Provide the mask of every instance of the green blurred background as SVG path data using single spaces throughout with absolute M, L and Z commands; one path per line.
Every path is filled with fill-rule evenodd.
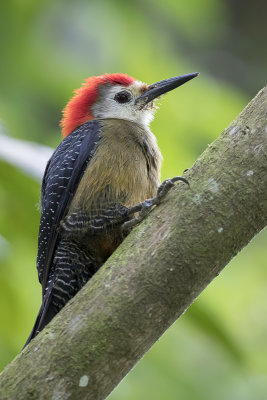
M 209 143 L 213 141 L 266 82 L 266 19 L 267 1 L 227 0 L 178 1 L 174 0 L 118 1 L 52 0 L 9 0 L 0 4 L 0 106 L 1 132 L 16 139 L 29 141 L 52 147 L 60 142 L 59 122 L 62 109 L 72 94 L 86 77 L 107 72 L 123 72 L 149 83 L 177 75 L 197 71 L 201 72 L 200 77 L 164 97 L 160 108 L 152 125 L 164 157 L 162 179 L 182 173 L 185 168 L 189 168 Z M 260 234 L 240 253 L 179 320 L 168 330 L 109 397 L 111 400 L 162 399 L 241 399 L 267 399 L 267 286 L 266 231 Z M 10 362 L 21 349 L 32 327 L 40 305 L 41 293 L 35 266 L 39 217 L 40 181 L 33 177 L 35 168 L 30 173 L 6 157 L 0 164 L 0 368 Z M 7 145 L 0 137 L 0 151 L 16 150 L 16 145 Z M 30 158 L 27 152 L 18 150 L 18 157 Z M 37 159 L 34 165 L 42 168 Z

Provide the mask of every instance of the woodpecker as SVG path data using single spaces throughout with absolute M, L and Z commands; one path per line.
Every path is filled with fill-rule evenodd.
M 125 74 L 115 73 L 88 78 L 74 95 L 64 109 L 61 124 L 63 139 L 48 162 L 43 178 L 41 190 L 41 216 L 39 232 L 37 261 L 38 277 L 42 287 L 42 304 L 34 326 L 25 346 L 36 336 L 95 273 L 119 245 L 129 230 L 144 217 L 151 208 L 161 200 L 177 179 L 187 183 L 186 178 L 178 177 L 160 183 L 162 157 L 155 138 L 149 127 L 156 107 L 155 100 L 163 94 L 180 86 L 198 75 L 194 73 L 168 79 L 149 85 L 139 81 Z

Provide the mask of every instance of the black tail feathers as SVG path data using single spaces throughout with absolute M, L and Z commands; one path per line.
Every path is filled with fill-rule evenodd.
M 25 348 L 29 343 L 53 318 L 58 312 L 53 305 L 51 301 L 51 293 L 50 296 L 45 296 L 48 297 L 43 302 L 40 309 L 38 314 L 33 328 L 23 348 Z

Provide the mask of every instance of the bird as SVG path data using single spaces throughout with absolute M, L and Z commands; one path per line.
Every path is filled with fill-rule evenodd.
M 192 73 L 171 78 L 148 85 L 126 74 L 120 73 L 107 74 L 89 77 L 75 93 L 63 110 L 61 125 L 63 139 L 52 155 L 46 166 L 41 187 L 41 216 L 39 230 L 37 260 L 38 279 L 42 287 L 42 300 L 41 307 L 30 335 L 24 347 L 40 332 L 97 271 L 120 244 L 127 235 L 166 194 L 178 179 L 188 184 L 184 177 L 176 177 L 165 181 L 161 184 L 160 178 L 161 172 L 162 156 L 155 137 L 149 127 L 157 107 L 155 102 L 159 97 L 196 77 L 199 73 Z

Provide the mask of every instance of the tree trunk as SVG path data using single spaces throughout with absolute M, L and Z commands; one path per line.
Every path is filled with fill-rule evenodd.
M 267 173 L 266 168 L 267 138 L 267 86 L 252 101 L 216 141 L 212 143 L 185 175 L 190 183 L 190 187 L 180 181 L 170 193 L 131 234 L 86 285 L 51 322 L 1 374 L 0 399 L 93 399 L 104 399 L 170 325 L 181 315 L 201 292 L 234 256 L 266 225 L 267 216 Z

